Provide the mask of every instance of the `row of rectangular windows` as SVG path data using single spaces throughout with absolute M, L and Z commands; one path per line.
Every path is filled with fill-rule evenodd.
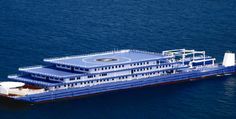
M 95 71 L 104 70 L 112 69 L 117 68 L 124 68 L 125 65 L 115 65 L 117 66 L 104 67 L 100 68 L 96 68 L 94 69 Z M 137 66 L 142 65 L 149 64 L 149 62 L 138 62 L 140 63 L 135 63 L 129 65 L 131 66 Z M 85 71 L 89 71 L 89 69 L 75 67 L 74 69 L 77 70 Z M 167 61 L 165 60 L 158 60 L 157 63 L 164 63 Z M 59 66 L 67 68 L 72 68 L 70 66 L 62 65 L 57 65 Z
M 112 69 L 117 68 L 124 68 L 125 65 L 115 65 L 117 66 L 104 67 L 100 68 L 96 68 L 94 69 L 95 71 L 104 70 Z
M 75 70 L 88 71 L 90 70 L 85 68 L 74 67 Z M 71 68 L 72 68 L 72 67 L 65 65 L 57 65 L 58 67 L 69 68 L 67 69 Z
M 148 70 L 152 70 L 152 67 L 146 67 L 148 68 L 144 68 L 133 70 L 133 72 L 143 71 Z M 156 68 L 162 68 L 169 67 L 172 65 L 165 65 L 161 66 L 157 66 Z M 92 75 L 88 76 L 88 78 L 93 78 L 97 76 L 95 75 Z M 107 76 L 107 74 L 100 74 L 100 76 Z M 69 80 L 76 80 L 73 78 L 71 79 Z M 80 77 L 79 78 L 80 80 Z M 77 79 L 78 79 L 78 78 L 77 77 Z
M 143 68 L 131 70 L 134 72 L 143 71 L 148 70 L 152 70 L 152 67 L 146 67 L 148 68 Z
M 87 76 L 87 78 L 93 78 L 97 76 L 95 75 L 91 75 Z M 99 76 L 107 76 L 107 73 L 102 73 L 104 74 L 100 74 Z M 73 80 L 76 80 L 76 78 L 70 78 L 71 82 Z M 77 80 L 82 79 L 79 77 L 77 77 Z
M 113 81 L 116 79 L 114 78 L 110 78 L 112 79 L 106 79 L 94 81 L 81 82 L 80 81 L 80 85 L 94 83 L 95 82 L 99 83 L 98 82 Z M 155 75 L 157 73 L 157 74 L 161 73 L 165 73 L 165 71 L 161 72 L 155 72 L 150 73 L 142 74 L 142 76 Z M 69 87 L 73 86 L 77 86 L 79 83 L 76 83 L 72 84 L 64 85 L 64 87 L 68 86 Z M 121 77 L 117 78 L 119 79 L 126 79 L 129 77 L 127 76 L 123 76 Z M 137 77 L 140 75 L 132 75 L 132 77 Z M 60 88 L 60 86 L 56 86 L 55 88 Z
M 143 68 L 132 70 L 134 72 L 143 71 L 148 70 L 152 70 L 152 67 L 146 67 L 148 68 Z M 171 67 L 173 65 L 165 65 L 161 66 L 157 66 L 156 68 L 162 68 Z
M 149 64 L 149 62 L 138 62 L 140 63 L 135 63 L 129 65 L 131 66 L 137 66 L 142 65 Z
M 76 67 L 73 69 L 77 70 L 84 71 L 89 71 L 89 69 L 81 68 Z
M 75 70 L 85 71 L 89 71 L 89 69 L 84 68 L 74 67 Z M 57 67 L 68 68 L 66 69 L 71 69 L 72 67 L 65 65 L 56 65 Z
M 32 74 L 31 77 L 40 78 L 41 79 L 54 80 L 59 80 L 63 81 L 63 79 L 61 78 L 57 78 L 44 76 L 36 74 Z
M 173 66 L 170 64 L 168 65 L 157 66 L 156 68 L 165 68 Z
M 115 65 L 117 66 L 104 67 L 100 68 L 96 68 L 94 69 L 95 71 L 104 70 L 112 69 L 117 68 L 122 68 L 126 65 Z M 148 66 L 149 62 L 138 62 L 140 63 L 136 63 L 130 64 L 130 66 L 134 66 L 145 65 L 147 64 Z M 164 63 L 167 61 L 165 60 L 160 60 L 156 62 L 160 63 L 158 62 L 163 63 Z
M 115 65 L 117 66 L 104 67 L 100 68 L 96 68 L 94 69 L 95 71 L 104 70 L 118 68 L 123 68 L 126 66 L 124 65 Z M 137 66 L 142 65 L 149 64 L 149 62 L 138 62 L 140 63 L 135 63 L 129 65 L 131 66 Z
M 116 80 L 113 78 L 111 79 L 106 79 L 94 81 L 90 81 L 77 83 L 70 84 L 64 85 L 64 87 L 69 86 L 67 87 L 73 86 L 77 86 L 75 85 L 82 84 L 80 85 L 84 84 L 88 84 L 96 82 L 103 82 L 108 81 L 112 81 Z M 127 76 L 122 76 L 124 77 L 120 77 L 117 79 L 125 79 L 129 77 Z M 60 86 L 55 86 L 55 88 L 60 88 Z
M 135 72 L 148 70 L 152 70 L 152 67 L 146 67 L 148 68 L 144 68 L 133 70 L 131 71 Z M 160 68 L 171 67 L 171 65 L 165 65 L 161 66 L 157 66 L 156 68 Z M 88 76 L 88 78 L 93 78 L 97 76 L 95 75 L 92 75 Z M 107 76 L 107 74 L 100 74 L 100 76 Z M 70 78 L 70 80 L 75 80 L 75 78 Z M 80 79 L 80 77 L 77 77 L 77 79 Z
M 91 75 L 87 76 L 89 78 L 93 78 L 97 76 L 95 75 Z M 107 73 L 102 73 L 104 74 L 99 74 L 99 76 L 107 76 Z
M 79 77 L 75 77 L 77 78 L 70 78 L 71 81 L 74 80 L 78 79 L 77 80 L 82 79 Z

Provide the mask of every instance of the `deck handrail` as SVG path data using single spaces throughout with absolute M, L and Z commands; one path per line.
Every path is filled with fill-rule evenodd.
M 138 50 L 129 50 L 131 51 L 139 53 L 142 53 L 156 55 L 163 55 L 161 53 L 153 52 L 146 51 Z
M 11 78 L 15 78 L 21 75 L 18 74 L 11 74 L 6 77 Z
M 41 65 L 33 65 L 35 66 L 30 66 L 22 67 L 18 68 L 18 70 L 23 71 L 24 70 L 28 70 L 38 68 L 43 68 L 45 66 Z

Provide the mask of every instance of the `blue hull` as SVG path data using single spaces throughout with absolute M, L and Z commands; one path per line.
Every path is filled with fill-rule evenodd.
M 140 87 L 151 85 L 166 83 L 169 83 L 181 81 L 186 81 L 192 79 L 204 77 L 208 76 L 212 76 L 220 74 L 233 73 L 236 71 L 236 66 L 232 66 L 234 67 L 220 67 L 210 71 L 205 72 L 195 71 L 182 73 L 169 75 L 165 76 L 151 77 L 149 78 L 126 81 L 114 83 L 110 83 L 92 86 L 91 87 L 75 88 L 60 90 L 47 92 L 39 94 L 29 95 L 23 97 L 17 98 L 14 99 L 16 100 L 30 102 L 37 103 L 35 102 L 40 102 L 53 100 L 66 98 L 73 97 L 82 96 L 86 95 L 93 94 L 110 91 L 125 89 L 131 88 Z

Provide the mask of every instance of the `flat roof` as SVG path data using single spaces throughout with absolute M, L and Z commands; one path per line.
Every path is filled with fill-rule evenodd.
M 77 67 L 81 67 L 90 68 L 106 66 L 122 64 L 139 62 L 143 61 L 147 61 L 165 58 L 169 58 L 174 56 L 163 56 L 162 54 L 150 52 L 135 50 L 120 50 L 118 51 L 113 51 L 100 53 L 92 54 L 85 55 L 73 56 L 58 58 L 44 59 L 44 61 L 49 63 L 65 65 Z
M 46 67 L 40 66 L 42 67 L 34 66 L 36 67 L 24 68 L 19 68 L 19 72 L 20 71 L 28 73 L 37 74 L 45 76 L 60 78 L 65 78 L 79 76 L 83 73 L 76 73 L 64 71 L 61 70 L 48 67 Z

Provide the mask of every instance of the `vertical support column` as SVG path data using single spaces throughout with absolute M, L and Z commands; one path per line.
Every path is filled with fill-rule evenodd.
M 184 65 L 185 58 L 185 54 L 183 54 L 182 57 L 182 64 Z
M 195 58 L 195 52 L 193 52 L 193 62 Z
M 206 63 L 205 51 L 203 51 L 204 61 L 204 67 Z

